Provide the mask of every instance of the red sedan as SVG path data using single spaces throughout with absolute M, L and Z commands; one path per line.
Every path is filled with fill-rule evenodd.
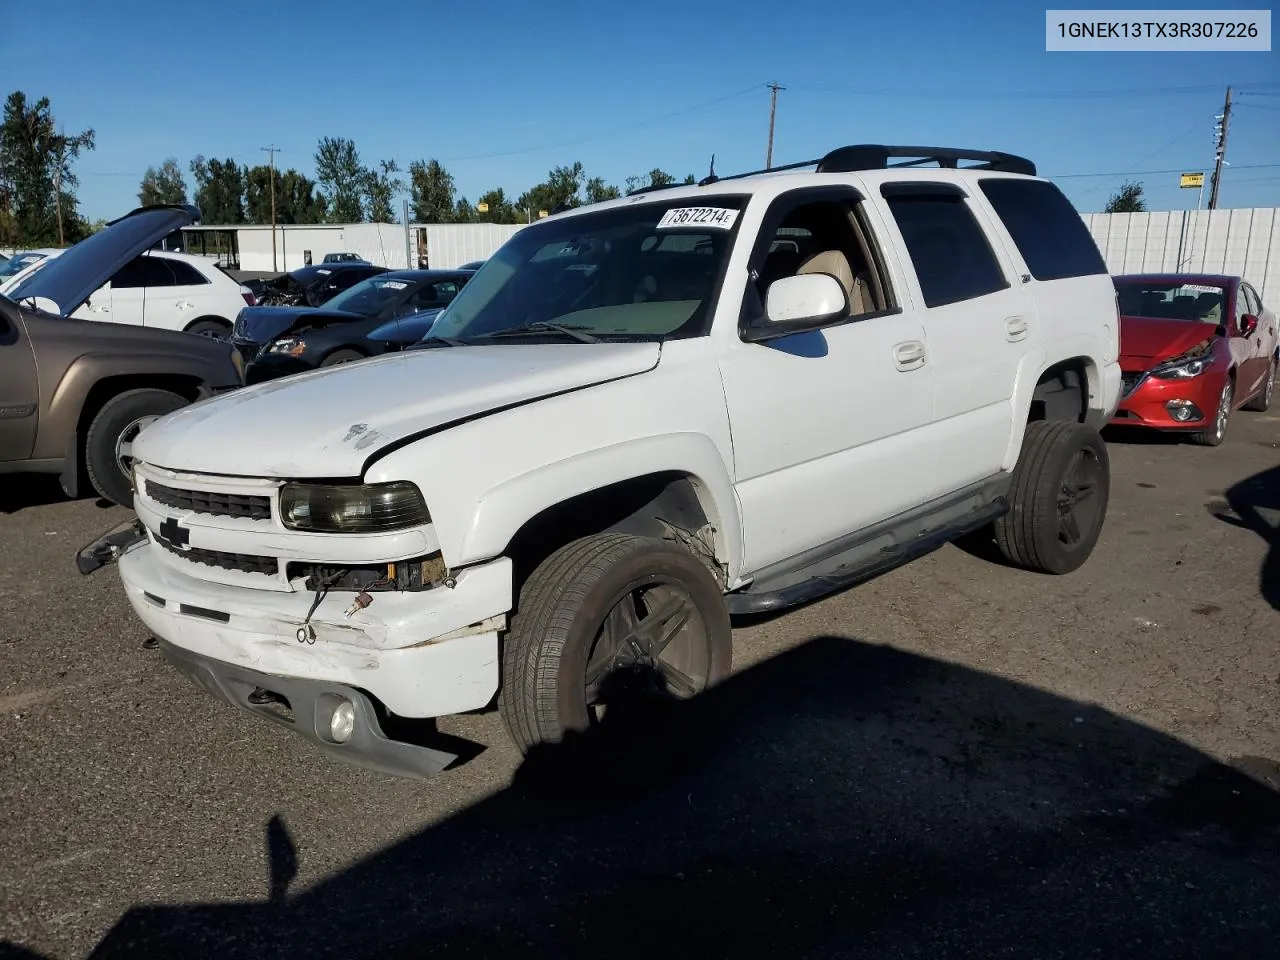
M 1111 423 L 1187 433 L 1198 443 L 1215 446 L 1223 442 L 1231 415 L 1237 408 L 1264 411 L 1271 405 L 1279 360 L 1276 315 L 1263 305 L 1255 289 L 1239 276 L 1184 274 L 1114 276 L 1121 318 L 1120 357 L 1123 397 Z

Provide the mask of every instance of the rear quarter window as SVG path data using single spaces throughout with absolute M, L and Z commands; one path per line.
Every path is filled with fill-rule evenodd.
M 1045 181 L 1004 178 L 986 178 L 979 181 L 980 188 L 1009 233 L 1034 278 L 1043 281 L 1104 274 L 1109 274 L 1105 261 L 1082 218 L 1062 192 L 1054 185 Z

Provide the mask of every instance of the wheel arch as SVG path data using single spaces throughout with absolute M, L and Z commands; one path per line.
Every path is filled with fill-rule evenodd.
M 192 320 L 184 326 L 183 332 L 190 332 L 193 328 L 202 323 L 215 323 L 226 328 L 229 333 L 233 326 L 233 322 L 217 315 L 207 314 L 198 317 Z
M 651 437 L 610 446 L 538 468 L 494 487 L 478 500 L 461 535 L 457 564 L 468 564 L 515 552 L 523 570 L 570 540 L 595 533 L 627 532 L 682 541 L 704 559 L 722 585 L 732 585 L 741 567 L 743 548 L 739 511 L 726 468 L 710 439 L 694 433 Z
M 1107 405 L 1102 398 L 1104 382 L 1099 364 L 1093 356 L 1081 353 L 1050 361 L 1045 355 L 1027 358 L 1020 369 L 1015 392 L 1013 426 L 1004 462 L 1004 469 L 1012 470 L 1020 453 L 1027 424 L 1036 421 L 1071 422 L 1100 425 Z

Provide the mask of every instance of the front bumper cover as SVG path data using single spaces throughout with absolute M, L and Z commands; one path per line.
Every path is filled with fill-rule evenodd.
M 335 683 L 271 675 L 196 654 L 161 639 L 158 644 L 166 660 L 185 677 L 218 699 L 298 733 L 319 748 L 330 758 L 395 777 L 423 779 L 439 774 L 460 758 L 458 754 L 418 744 L 390 739 L 383 731 L 375 705 L 364 693 L 352 687 Z M 354 706 L 355 722 L 350 739 L 337 744 L 329 734 L 329 721 L 335 705 L 345 699 Z M 253 694 L 266 691 L 287 702 L 287 710 L 282 710 L 278 700 L 264 702 Z

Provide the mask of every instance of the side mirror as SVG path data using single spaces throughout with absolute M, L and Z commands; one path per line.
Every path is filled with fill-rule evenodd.
M 743 333 L 747 340 L 757 342 L 814 330 L 848 315 L 850 306 L 846 292 L 838 280 L 830 274 L 816 273 L 782 278 L 772 283 L 767 290 L 764 318 Z
M 1259 321 L 1257 316 L 1250 314 L 1242 316 L 1241 323 L 1241 335 L 1247 337 L 1252 336 L 1256 331 L 1258 327 Z

